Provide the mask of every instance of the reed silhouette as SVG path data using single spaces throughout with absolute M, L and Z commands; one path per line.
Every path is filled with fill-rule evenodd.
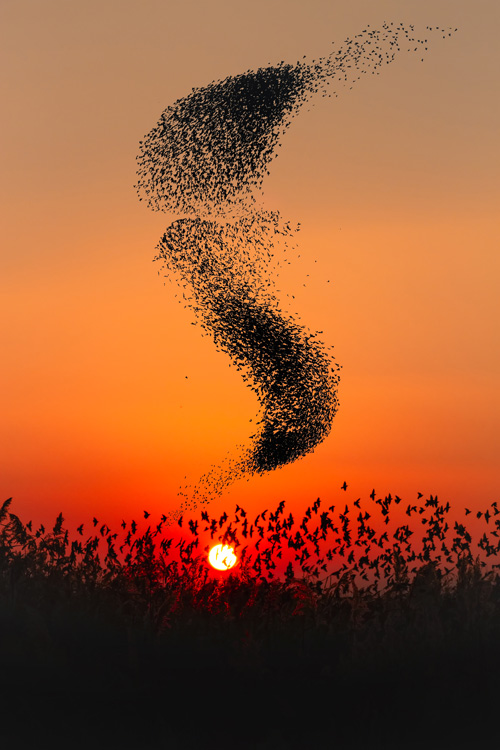
M 319 498 L 298 519 L 288 512 L 284 501 L 252 518 L 241 506 L 212 518 L 206 510 L 168 525 L 147 510 L 140 522 L 123 520 L 118 533 L 96 517 L 70 532 L 60 514 L 52 526 L 35 528 L 12 512 L 10 499 L 0 509 L 0 661 L 3 714 L 0 739 L 21 748 L 63 736 L 72 747 L 151 747 L 163 741 L 167 747 L 220 747 L 222 740 L 236 748 L 327 746 L 344 748 L 389 747 L 463 747 L 489 737 L 496 729 L 497 676 L 500 663 L 499 509 L 496 502 L 471 514 L 473 529 L 434 496 L 407 503 L 396 495 L 350 501 L 342 487 L 337 505 L 324 509 Z M 217 574 L 207 563 L 207 549 L 218 541 L 232 544 L 240 561 L 233 570 Z

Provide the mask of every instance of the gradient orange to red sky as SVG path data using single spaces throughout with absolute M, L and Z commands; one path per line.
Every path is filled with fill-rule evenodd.
M 500 499 L 499 191 L 499 6 L 491 1 L 381 0 L 273 0 L 189 2 L 111 0 L 70 3 L 63 0 L 4 0 L 1 7 L 3 88 L 2 253 L 0 497 L 14 496 L 12 510 L 25 519 L 52 520 L 60 510 L 71 523 L 97 515 L 106 522 L 177 509 L 179 486 L 196 480 L 248 439 L 258 412 L 257 398 L 174 297 L 175 288 L 156 275 L 155 247 L 173 216 L 149 211 L 138 199 L 134 187 L 138 144 L 167 106 L 196 87 L 269 64 L 320 56 L 370 24 L 374 29 L 387 22 L 459 28 L 450 39 L 433 38 L 424 60 L 404 52 L 378 76 L 367 76 L 336 99 L 319 99 L 292 121 L 264 187 L 265 206 L 300 224 L 298 260 L 281 279 L 282 292 L 295 295 L 294 310 L 309 329 L 319 330 L 341 366 L 338 410 L 330 436 L 311 455 L 267 475 L 236 483 L 208 508 L 211 515 L 239 504 L 254 514 L 285 499 L 288 510 L 302 510 L 319 496 L 328 506 L 347 480 L 346 499 L 391 492 L 413 502 L 418 491 L 473 509 Z

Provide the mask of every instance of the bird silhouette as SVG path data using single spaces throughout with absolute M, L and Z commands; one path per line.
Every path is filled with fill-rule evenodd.
M 183 509 L 221 494 L 230 483 L 243 476 L 271 471 L 309 453 L 330 434 L 338 407 L 339 366 L 316 332 L 312 333 L 298 318 L 283 311 L 278 286 L 281 265 L 288 261 L 296 230 L 275 211 L 263 211 L 256 202 L 285 132 L 304 106 L 312 104 L 317 97 L 336 96 L 342 88 L 352 89 L 364 73 L 378 74 L 404 47 L 423 56 L 428 44 L 405 25 L 383 24 L 380 29 L 365 29 L 353 39 L 346 39 L 340 49 L 308 62 L 306 57 L 294 64 L 283 61 L 207 84 L 168 106 L 139 146 L 136 190 L 148 207 L 182 216 L 168 226 L 157 247 L 162 274 L 180 284 L 181 302 L 193 312 L 196 324 L 211 337 L 216 348 L 228 355 L 248 386 L 257 394 L 262 416 L 251 442 L 229 469 L 213 466 L 194 488 L 183 488 Z M 433 26 L 429 33 L 453 33 Z

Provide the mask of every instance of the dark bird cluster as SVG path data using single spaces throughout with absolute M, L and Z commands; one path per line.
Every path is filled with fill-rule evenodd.
M 324 346 L 315 335 L 281 312 L 265 278 L 256 274 L 269 250 L 269 242 L 264 242 L 264 228 L 279 232 L 278 225 L 268 216 L 259 216 L 259 225 L 253 217 L 226 226 L 198 219 L 175 221 L 162 238 L 159 256 L 168 268 L 177 272 L 186 288 L 185 298 L 195 311 L 205 329 L 211 334 L 218 349 L 227 353 L 258 396 L 263 409 L 259 432 L 253 436 L 253 446 L 240 466 L 243 472 L 265 472 L 290 462 L 312 450 L 325 436 L 330 429 L 337 405 L 336 392 L 337 375 Z M 255 264 L 245 258 L 244 251 L 248 240 L 255 241 L 256 237 L 261 239 L 260 248 L 255 248 Z
M 265 211 L 257 206 L 256 197 L 282 136 L 303 105 L 316 95 L 337 96 L 335 85 L 351 87 L 364 73 L 378 74 L 383 65 L 391 63 L 400 49 L 422 52 L 427 49 L 427 39 L 417 39 L 411 26 L 384 24 L 380 30 L 367 28 L 329 55 L 310 62 L 284 63 L 250 71 L 198 88 L 166 109 L 158 122 L 141 143 L 136 185 L 139 196 L 153 210 L 173 211 L 188 217 L 172 222 L 161 239 L 158 256 L 168 274 L 173 274 L 182 286 L 184 302 L 194 310 L 198 322 L 211 335 L 217 348 L 229 355 L 261 402 L 260 430 L 252 436 L 253 446 L 227 471 L 208 473 L 203 482 L 206 489 L 189 493 L 205 501 L 243 474 L 270 471 L 293 461 L 313 450 L 330 432 L 337 407 L 338 368 L 317 335 L 281 311 L 275 292 L 278 269 L 276 241 L 288 237 L 291 231 L 276 212 Z M 446 38 L 446 30 L 427 28 L 426 32 L 438 31 Z
M 253 199 L 254 188 L 260 188 L 280 138 L 302 105 L 316 95 L 337 95 L 332 85 L 351 86 L 365 74 L 378 74 L 382 66 L 393 61 L 400 50 L 424 53 L 429 40 L 415 38 L 412 27 L 386 23 L 378 30 L 368 27 L 331 54 L 308 63 L 303 60 L 291 65 L 282 61 L 278 64 L 226 78 L 196 89 L 164 110 L 157 124 L 145 137 L 139 148 L 137 189 L 139 196 L 154 210 L 175 211 L 183 214 L 226 213 L 231 207 Z M 445 29 L 427 27 L 425 32 L 448 34 Z

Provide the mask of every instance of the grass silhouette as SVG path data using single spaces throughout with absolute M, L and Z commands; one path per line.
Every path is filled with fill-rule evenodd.
M 374 491 L 367 502 L 322 509 L 319 498 L 298 521 L 281 504 L 251 520 L 243 508 L 211 518 L 206 510 L 167 526 L 166 517 L 143 528 L 150 517 L 122 524 L 119 534 L 94 518 L 89 536 L 81 525 L 71 536 L 60 514 L 52 527 L 34 529 L 11 511 L 11 498 L 0 508 L 0 672 L 2 679 L 0 739 L 21 749 L 45 738 L 51 746 L 147 748 L 160 745 L 171 748 L 220 747 L 223 742 L 234 748 L 327 747 L 352 748 L 399 747 L 465 747 L 496 735 L 495 710 L 498 699 L 500 608 L 500 514 L 496 502 L 472 515 L 473 532 L 433 495 L 408 506 L 398 496 L 377 498 Z M 234 546 L 240 562 L 232 571 L 217 574 L 208 564 L 207 551 L 217 540 Z

